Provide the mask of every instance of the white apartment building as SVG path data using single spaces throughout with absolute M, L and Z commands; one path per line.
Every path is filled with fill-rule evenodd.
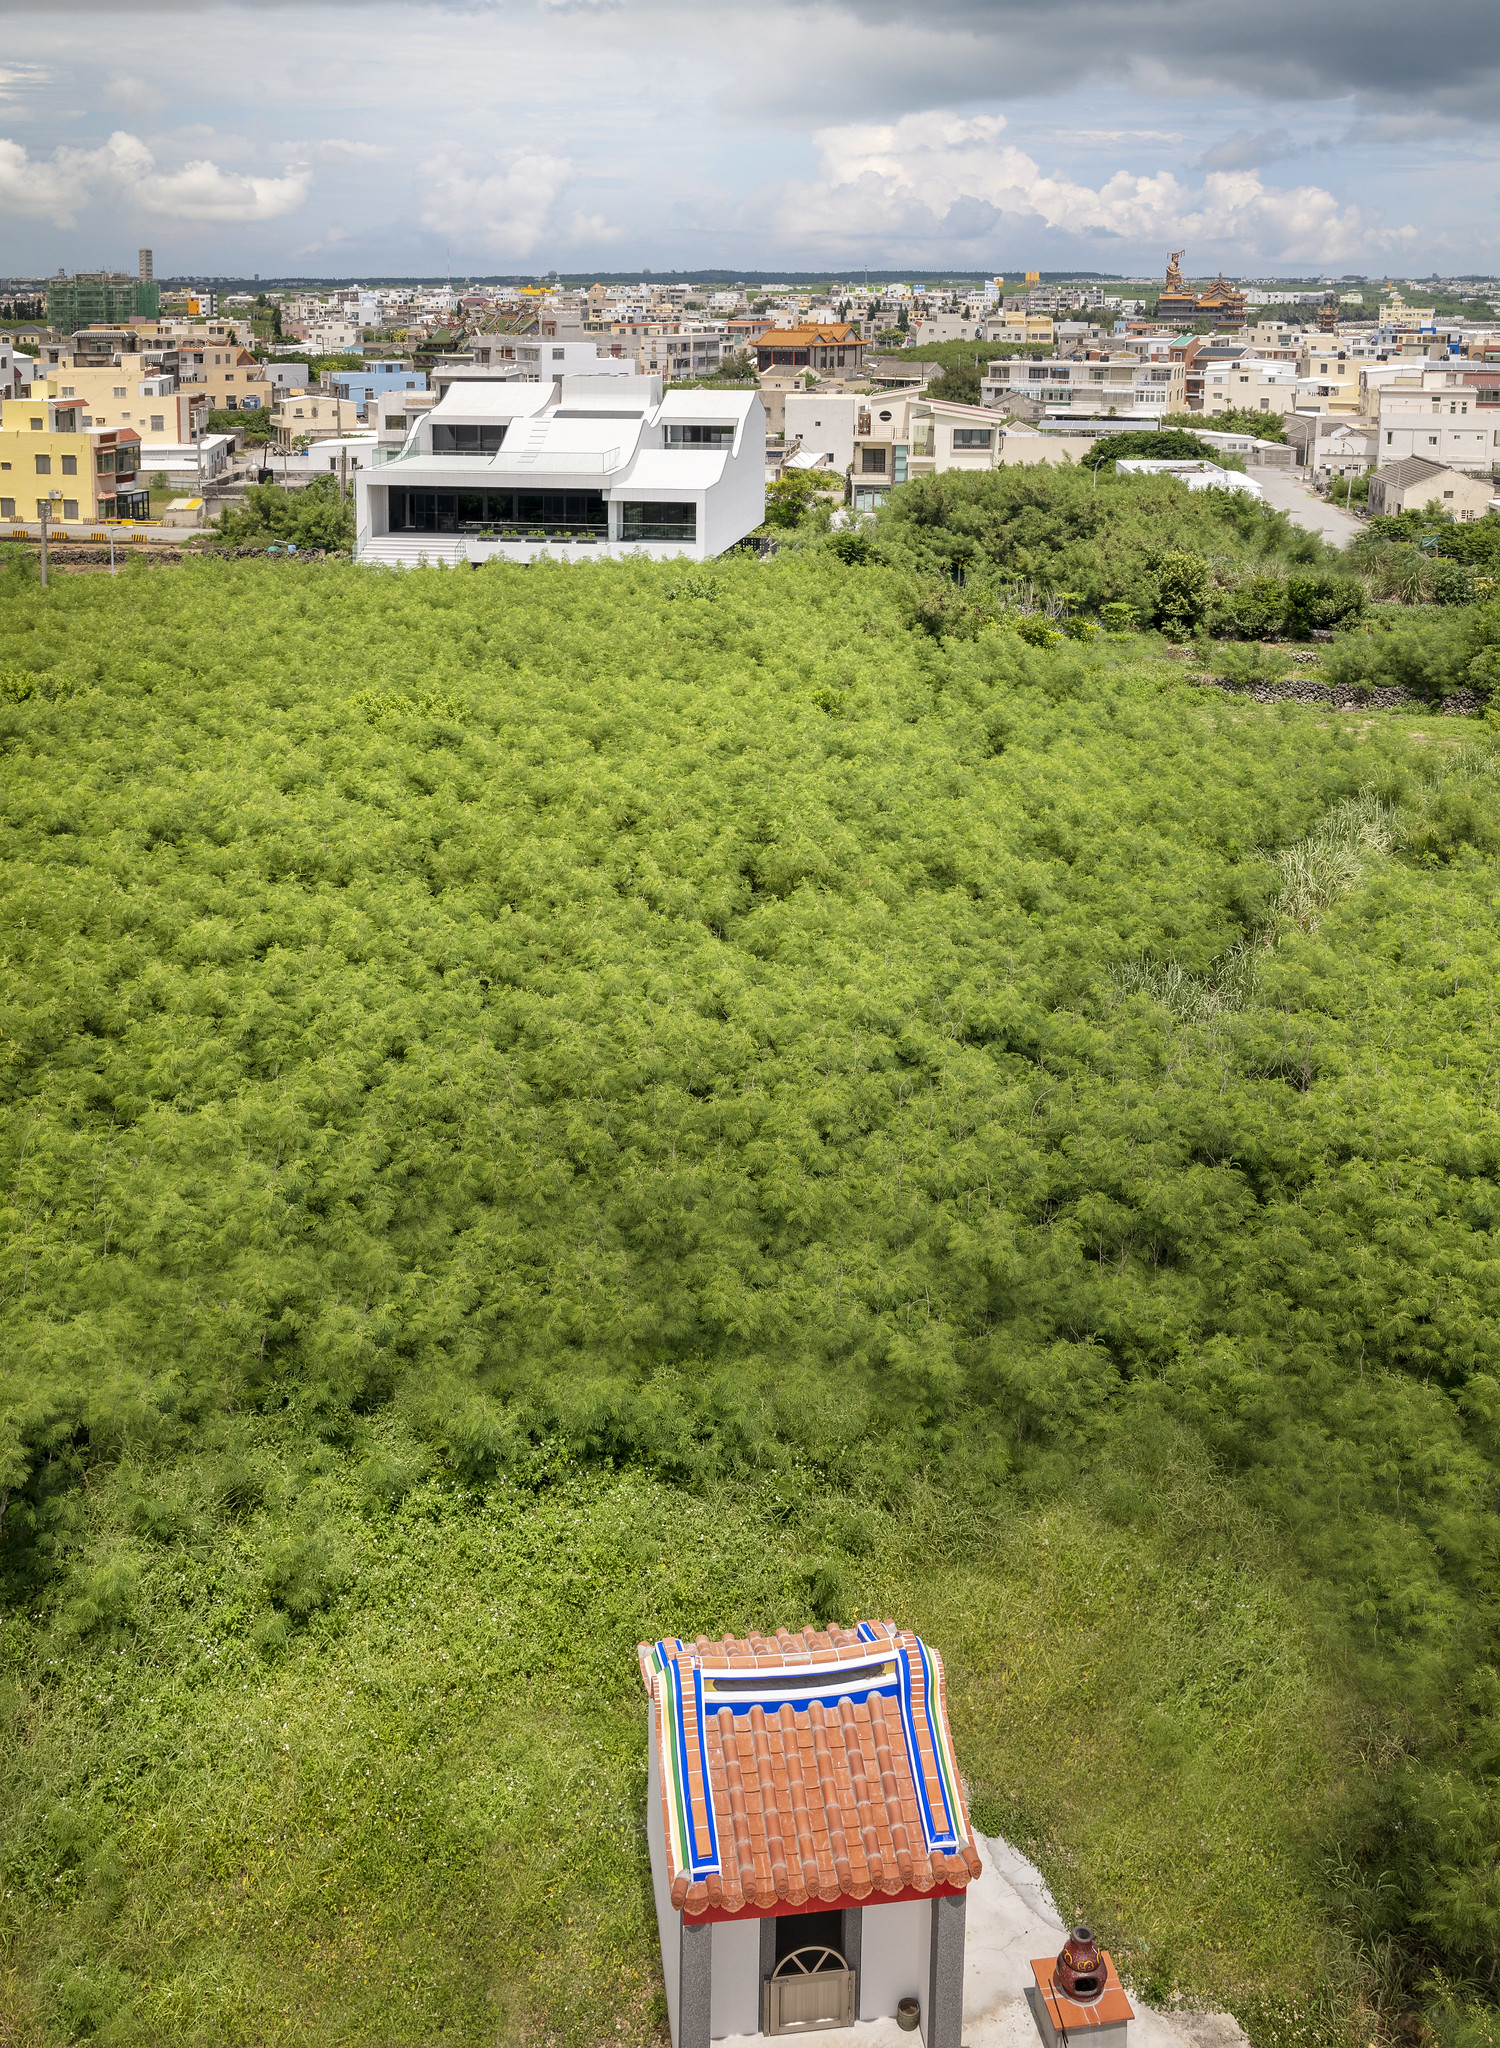
M 1300 402 L 1298 368 L 1294 361 L 1271 361 L 1244 355 L 1234 359 L 1206 364 L 1202 370 L 1202 411 L 1207 417 L 1231 411 L 1258 411 L 1272 415 L 1292 413 Z
M 1478 388 L 1455 372 L 1436 369 L 1393 377 L 1365 387 L 1367 408 L 1372 397 L 1379 404 L 1376 413 L 1378 460 L 1382 467 L 1413 457 L 1457 469 L 1488 473 L 1500 469 L 1500 406 L 1480 402 Z
M 644 336 L 635 351 L 636 366 L 642 375 L 660 374 L 666 382 L 680 382 L 709 375 L 718 368 L 729 348 L 727 327 L 683 323 L 674 330 Z
M 1002 409 L 1017 401 L 1049 412 L 1067 410 L 1078 413 L 1138 413 L 1157 416 L 1186 409 L 1184 364 L 1166 358 L 1146 359 L 1128 356 L 1099 361 L 992 362 L 981 379 L 981 404 L 990 409 Z
M 414 566 L 422 562 L 580 560 L 636 554 L 704 560 L 733 546 L 764 519 L 765 421 L 756 391 L 663 391 L 660 378 L 611 373 L 599 364 L 600 374 L 566 375 L 544 382 L 474 377 L 453 382 L 430 410 L 416 417 L 400 449 L 377 451 L 376 465 L 357 477 L 357 559 L 371 565 Z

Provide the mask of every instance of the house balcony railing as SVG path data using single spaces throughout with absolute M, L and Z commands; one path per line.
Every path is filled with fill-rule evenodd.
M 497 451 L 449 450 L 436 452 L 418 447 L 374 449 L 372 465 L 382 467 L 401 462 L 446 463 L 453 461 L 489 464 L 497 473 L 577 475 L 602 475 L 620 467 L 620 449 L 567 451 L 504 449 Z

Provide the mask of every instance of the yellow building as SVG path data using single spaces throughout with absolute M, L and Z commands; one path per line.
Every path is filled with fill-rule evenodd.
M 1400 334 L 1415 334 L 1433 329 L 1436 317 L 1435 306 L 1420 308 L 1407 305 L 1398 289 L 1391 286 L 1389 302 L 1381 307 L 1380 323 Z
M 170 373 L 141 377 L 138 366 L 84 365 L 76 362 L 47 365 L 46 394 L 63 406 L 75 402 L 80 410 L 80 426 L 86 429 L 129 427 L 148 445 L 187 445 L 207 429 L 210 401 L 208 392 L 178 389 Z
M 141 516 L 150 500 L 139 486 L 139 438 L 132 429 L 86 431 L 81 424 L 81 406 L 41 397 L 0 401 L 0 519 L 35 521 L 45 506 L 49 517 L 68 523 Z
M 275 389 L 265 367 L 249 351 L 241 348 L 200 346 L 183 341 L 179 345 L 178 384 L 200 395 L 206 393 L 211 410 L 271 410 L 275 403 Z
M 1054 322 L 1050 315 L 1033 313 L 1021 308 L 1006 308 L 998 315 L 992 316 L 987 324 L 990 338 L 1050 347 L 1054 345 Z
M 299 440 L 305 443 L 359 432 L 363 425 L 357 404 L 322 391 L 287 390 L 273 413 L 278 448 L 291 449 Z

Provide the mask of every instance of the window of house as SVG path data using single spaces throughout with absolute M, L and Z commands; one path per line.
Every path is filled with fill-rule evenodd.
M 44 430 L 45 423 L 43 419 L 37 418 L 30 419 L 30 429 L 34 432 L 40 432 Z
M 62 516 L 69 521 L 75 521 L 79 518 L 78 500 L 64 499 L 62 505 Z
M 51 473 L 51 455 L 38 454 L 34 459 L 35 463 L 35 473 L 39 475 L 47 475 Z
M 989 448 L 992 444 L 992 430 L 988 428 L 955 427 L 952 432 L 952 444 L 955 450 L 962 449 Z
M 76 476 L 78 472 L 77 456 L 63 455 L 61 459 L 61 473 L 65 476 Z
M 886 452 L 884 448 L 866 447 L 861 450 L 861 464 L 862 474 L 884 474 L 886 470 Z
M 15 502 L 13 497 L 0 497 L 0 518 L 8 518 L 13 519 L 15 515 Z
M 127 387 L 113 387 L 113 396 L 117 399 L 122 399 L 127 396 Z

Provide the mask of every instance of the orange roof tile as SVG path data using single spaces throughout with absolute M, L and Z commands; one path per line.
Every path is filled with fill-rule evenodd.
M 672 1904 L 681 1911 L 723 1913 L 963 1887 L 980 1872 L 947 1728 L 941 1659 L 914 1635 L 888 1622 L 805 1632 L 638 1646 L 642 1673 L 652 1700 Z
M 830 323 L 799 326 L 789 329 L 769 328 L 757 338 L 757 347 L 775 346 L 842 345 L 861 345 L 860 340 L 849 323 Z

